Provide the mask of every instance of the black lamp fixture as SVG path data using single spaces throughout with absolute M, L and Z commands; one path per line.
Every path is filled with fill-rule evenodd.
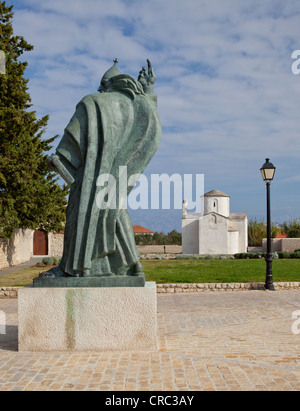
M 270 161 L 267 157 L 266 161 L 260 170 L 264 181 L 271 181 L 273 180 L 276 168 L 271 162 L 270 164 Z
M 260 170 L 264 181 L 266 182 L 267 194 L 267 254 L 265 259 L 266 261 L 266 277 L 265 288 L 271 291 L 275 291 L 273 282 L 272 267 L 272 261 L 271 236 L 271 218 L 270 195 L 270 185 L 272 180 L 273 180 L 276 168 L 270 161 L 267 157 L 266 161 Z

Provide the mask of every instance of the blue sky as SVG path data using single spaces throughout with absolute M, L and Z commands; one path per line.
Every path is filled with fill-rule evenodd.
M 113 58 L 118 57 L 120 71 L 136 76 L 148 57 L 152 61 L 156 76 L 155 91 L 158 97 L 158 107 L 163 129 L 161 144 L 145 174 L 205 174 L 205 191 L 217 189 L 231 195 L 231 212 L 247 212 L 250 218 L 265 219 L 265 188 L 259 170 L 268 156 L 277 168 L 276 177 L 272 185 L 272 220 L 279 222 L 300 217 L 300 137 L 299 133 L 300 103 L 300 77 L 291 72 L 293 50 L 300 50 L 300 3 L 296 0 L 155 0 L 34 0 L 10 1 L 6 4 L 14 4 L 14 31 L 35 46 L 34 50 L 23 57 L 30 63 L 25 75 L 30 79 L 29 88 L 34 109 L 39 116 L 50 114 L 46 136 L 61 135 L 81 97 L 96 91 L 103 73 L 111 66 Z M 155 231 L 181 229 L 181 210 L 170 211 L 139 210 L 131 213 L 132 221 Z

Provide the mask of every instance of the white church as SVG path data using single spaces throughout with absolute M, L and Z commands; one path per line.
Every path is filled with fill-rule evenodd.
M 182 254 L 204 254 L 208 255 L 217 254 L 232 254 L 246 252 L 248 244 L 248 219 L 246 213 L 230 213 L 230 196 L 217 190 L 213 190 L 201 196 L 201 213 L 195 213 L 189 214 L 187 208 L 188 205 L 187 200 L 183 200 L 182 231 Z

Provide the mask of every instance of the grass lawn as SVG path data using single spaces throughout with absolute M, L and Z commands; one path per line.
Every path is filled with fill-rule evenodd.
M 169 260 L 161 261 L 162 260 L 144 261 L 142 262 L 147 281 L 155 281 L 158 283 L 220 283 L 251 282 L 265 282 L 266 264 L 265 260 L 244 259 L 246 260 Z M 284 259 L 273 260 L 273 276 L 274 282 L 293 282 L 300 281 L 300 260 Z
M 158 283 L 221 283 L 244 282 L 265 282 L 266 263 L 264 259 L 260 260 L 251 259 L 239 260 L 231 260 L 143 260 L 142 263 L 147 281 L 154 281 Z M 279 259 L 273 261 L 273 276 L 274 282 L 293 282 L 300 281 L 300 259 Z M 39 273 L 47 270 L 40 267 L 34 267 L 23 269 L 7 275 L 0 276 L 0 287 L 21 286 L 32 284 L 32 280 L 39 275 Z

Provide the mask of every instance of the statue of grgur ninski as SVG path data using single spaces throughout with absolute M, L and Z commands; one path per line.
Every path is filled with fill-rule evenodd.
M 103 75 L 98 92 L 85 97 L 76 105 L 76 110 L 67 127 L 54 155 L 49 158 L 49 167 L 60 174 L 70 186 L 70 191 L 66 215 L 63 256 L 59 265 L 44 273 L 34 280 L 34 287 L 50 287 L 145 286 L 145 278 L 139 259 L 139 253 L 136 248 L 131 219 L 126 208 L 118 206 L 123 204 L 138 178 L 144 171 L 157 150 L 161 137 L 161 125 L 157 110 L 157 98 L 153 92 L 153 85 L 156 79 L 151 63 L 148 59 L 148 71 L 144 66 L 140 72 L 137 80 L 127 74 L 121 74 L 117 66 L 118 61 L 114 60 L 113 66 Z M 126 171 L 128 177 L 137 176 L 135 181 L 130 180 L 130 186 L 120 187 L 124 182 L 119 173 L 120 169 Z M 115 184 L 110 185 L 101 183 L 101 176 L 112 176 Z M 107 197 L 115 198 L 117 206 L 111 208 L 107 202 Z M 106 196 L 100 194 L 105 191 Z

